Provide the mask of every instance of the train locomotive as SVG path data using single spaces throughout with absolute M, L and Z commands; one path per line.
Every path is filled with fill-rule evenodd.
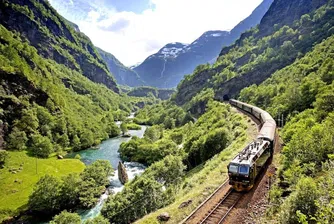
M 233 106 L 243 111 L 248 113 L 253 116 L 260 121 L 261 128 L 257 137 L 254 141 L 249 144 L 230 162 L 228 166 L 229 184 L 237 191 L 249 191 L 254 185 L 255 181 L 269 160 L 273 155 L 276 127 L 276 123 L 269 113 L 257 107 L 232 99 L 228 102 Z

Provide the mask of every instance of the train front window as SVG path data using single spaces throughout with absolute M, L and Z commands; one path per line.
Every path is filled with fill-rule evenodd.
M 230 164 L 229 167 L 229 172 L 233 173 L 237 173 L 238 171 L 238 165 L 236 165 Z
M 239 169 L 239 173 L 242 174 L 247 175 L 249 172 L 249 166 L 240 166 Z

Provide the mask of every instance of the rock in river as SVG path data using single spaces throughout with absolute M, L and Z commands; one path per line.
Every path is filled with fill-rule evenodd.
M 128 176 L 126 172 L 126 170 L 124 164 L 120 161 L 119 160 L 118 169 L 118 176 L 120 181 L 123 185 L 128 182 Z

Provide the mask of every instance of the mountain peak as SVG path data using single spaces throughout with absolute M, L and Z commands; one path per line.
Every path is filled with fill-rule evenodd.
M 166 45 L 158 51 L 157 55 L 158 57 L 167 58 L 176 58 L 180 53 L 184 51 L 185 47 L 189 45 L 178 42 L 173 42 L 175 43 L 170 43 Z

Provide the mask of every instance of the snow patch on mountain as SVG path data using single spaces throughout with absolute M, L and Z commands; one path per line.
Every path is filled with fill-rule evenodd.
M 181 53 L 185 51 L 188 45 L 186 44 L 176 42 L 168 44 L 161 49 L 160 50 L 156 55 L 165 59 L 168 58 L 175 58 Z

